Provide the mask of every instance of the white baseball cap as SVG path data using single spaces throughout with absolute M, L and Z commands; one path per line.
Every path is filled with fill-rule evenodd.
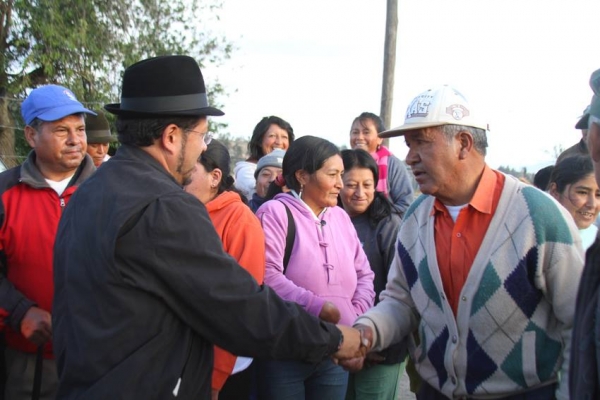
M 488 124 L 484 121 L 477 119 L 481 117 L 473 110 L 464 96 L 457 90 L 447 85 L 443 85 L 436 88 L 430 89 L 420 94 L 412 100 L 407 109 L 404 124 L 398 127 L 379 133 L 379 137 L 384 138 L 399 136 L 403 135 L 406 131 L 449 124 L 468 126 L 482 129 L 489 130 Z

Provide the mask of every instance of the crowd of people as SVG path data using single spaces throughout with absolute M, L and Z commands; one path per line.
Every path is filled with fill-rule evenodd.
M 342 150 L 325 138 L 306 135 L 297 138 L 290 123 L 277 116 L 264 117 L 255 127 L 249 145 L 249 158 L 233 166 L 228 149 L 208 131 L 208 118 L 224 114 L 209 104 L 202 72 L 193 57 L 164 56 L 146 59 L 127 67 L 122 79 L 120 103 L 107 104 L 102 111 L 85 108 L 67 87 L 48 85 L 33 89 L 21 106 L 25 138 L 33 149 L 23 164 L 0 174 L 0 312 L 3 343 L 2 399 L 91 399 L 398 400 L 398 381 L 406 369 L 418 400 L 467 399 L 532 400 L 600 399 L 600 243 L 596 224 L 600 208 L 600 70 L 591 74 L 592 101 L 577 124 L 583 139 L 535 177 L 535 186 L 495 170 L 486 163 L 488 125 L 460 91 L 444 84 L 417 95 L 407 107 L 404 124 L 387 130 L 379 116 L 364 111 L 350 123 L 349 150 Z M 407 145 L 406 166 L 382 141 L 399 135 Z M 104 112 L 116 115 L 116 138 L 112 133 Z M 108 145 L 119 140 L 115 155 L 108 157 Z M 415 199 L 411 172 L 421 193 Z

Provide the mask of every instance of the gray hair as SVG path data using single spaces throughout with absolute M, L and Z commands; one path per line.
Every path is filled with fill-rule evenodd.
M 33 128 L 36 132 L 39 132 L 39 130 L 43 124 L 45 122 L 40 119 L 36 117 L 36 118 L 33 119 L 28 125 Z
M 474 147 L 477 152 L 484 156 L 486 155 L 486 150 L 488 146 L 487 140 L 486 131 L 483 129 L 467 126 L 457 125 L 453 125 L 449 124 L 449 125 L 440 126 L 441 131 L 445 134 L 448 141 L 450 141 L 459 133 L 465 131 L 471 134 L 472 138 L 473 136 Z

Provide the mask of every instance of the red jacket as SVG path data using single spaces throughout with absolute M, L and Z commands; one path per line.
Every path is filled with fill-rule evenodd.
M 259 221 L 249 207 L 243 203 L 238 192 L 225 191 L 205 205 L 215 228 L 223 244 L 224 250 L 230 255 L 244 268 L 250 273 L 259 284 L 263 284 L 265 269 L 265 247 L 264 234 Z M 212 378 L 212 389 L 221 390 L 234 367 L 237 357 L 215 345 L 214 352 L 214 366 Z
M 37 348 L 34 344 L 23 337 L 20 332 L 21 321 L 29 308 L 35 305 L 51 313 L 54 290 L 53 277 L 53 247 L 58 224 L 64 208 L 77 186 L 91 175 L 95 170 L 92 160 L 87 155 L 60 197 L 47 183 L 35 164 L 35 154 L 33 150 L 23 164 L 0 174 L 0 262 L 3 272 L 0 276 L 0 328 L 4 328 L 7 346 L 24 352 L 35 353 Z M 45 347 L 45 357 L 52 358 L 52 345 L 49 341 Z

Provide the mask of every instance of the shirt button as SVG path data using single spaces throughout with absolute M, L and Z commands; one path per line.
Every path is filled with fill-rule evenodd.
M 462 236 L 461 233 L 457 233 L 456 236 L 459 238 Z
M 462 301 L 466 301 L 467 299 L 466 295 L 465 297 L 464 295 L 462 298 Z
M 452 342 L 455 343 L 457 343 L 457 337 L 455 334 L 452 338 Z

